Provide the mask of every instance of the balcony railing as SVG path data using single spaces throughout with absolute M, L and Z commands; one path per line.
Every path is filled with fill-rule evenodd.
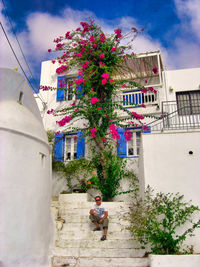
M 139 90 L 136 90 L 132 91 L 127 91 L 120 93 L 115 96 L 114 100 L 118 102 L 121 102 L 125 108 L 129 108 L 134 107 L 134 104 L 139 105 L 144 104 L 148 106 L 149 105 L 156 104 L 159 102 L 157 101 L 158 97 L 157 94 L 155 94 L 151 92 L 143 93 Z
M 151 131 L 157 131 L 178 130 L 185 130 L 196 129 L 200 128 L 200 113 L 198 114 L 192 114 L 192 112 L 188 112 L 188 110 L 192 107 L 190 106 L 186 106 L 182 105 L 181 108 L 177 108 L 177 105 L 175 101 L 166 101 L 162 102 L 162 113 L 160 119 L 157 120 L 147 125 L 151 126 Z M 197 106 L 192 106 L 193 110 L 200 110 L 200 106 L 199 105 Z

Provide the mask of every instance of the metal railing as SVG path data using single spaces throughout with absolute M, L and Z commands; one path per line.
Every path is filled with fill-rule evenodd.
M 133 91 L 127 91 L 120 93 L 115 96 L 114 101 L 119 102 L 121 102 L 125 108 L 133 107 L 133 104 L 139 105 L 143 104 L 148 105 L 156 104 L 159 102 L 157 101 L 158 97 L 157 94 L 155 94 L 151 92 L 142 93 L 140 90 L 137 90 Z
M 151 131 L 157 131 L 178 130 L 185 130 L 196 129 L 200 128 L 200 113 L 198 114 L 192 114 L 192 112 L 188 112 L 190 106 L 182 106 L 182 107 L 178 109 L 175 101 L 165 101 L 163 102 L 162 103 L 162 113 L 160 118 L 148 124 L 150 127 L 151 125 Z M 197 110 L 199 109 L 199 105 L 197 106 L 193 106 L 193 109 Z

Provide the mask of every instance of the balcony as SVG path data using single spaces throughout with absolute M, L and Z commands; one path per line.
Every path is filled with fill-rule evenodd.
M 158 119 L 154 121 L 147 125 L 151 126 L 151 131 L 162 131 L 160 132 L 171 130 L 184 130 L 199 129 L 200 127 L 200 105 L 197 103 L 193 104 L 192 106 L 185 102 L 183 102 L 177 106 L 177 105 L 176 101 L 166 101 L 162 102 L 162 113 L 159 119 Z

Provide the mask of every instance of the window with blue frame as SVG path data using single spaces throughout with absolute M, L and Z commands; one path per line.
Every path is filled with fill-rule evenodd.
M 125 129 L 119 128 L 117 130 L 120 136 L 120 139 L 118 140 L 117 153 L 119 157 L 125 158 L 138 157 L 140 153 L 140 149 L 141 133 L 150 133 L 151 131 L 150 127 L 149 126 L 149 130 L 142 130 L 141 128 L 129 129 L 131 134 L 131 139 L 128 141 L 126 141 L 125 136 Z
M 80 130 L 77 134 L 73 133 L 64 135 L 63 133 L 57 134 L 55 136 L 55 141 L 54 160 L 57 161 L 70 161 L 70 160 L 83 158 L 85 155 L 85 139 L 83 134 Z
M 73 92 L 74 88 L 71 87 L 70 89 L 68 86 L 69 83 L 70 85 L 70 81 L 74 79 L 77 79 L 81 76 L 59 76 L 57 79 L 57 88 L 60 88 L 57 91 L 57 101 L 72 101 L 70 100 L 80 99 L 80 95 L 82 94 L 82 86 L 78 86 L 77 91 L 80 93 L 77 95 L 76 96 Z

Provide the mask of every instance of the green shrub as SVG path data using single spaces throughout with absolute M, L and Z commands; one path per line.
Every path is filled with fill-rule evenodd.
M 189 253 L 189 248 L 182 249 L 182 246 L 187 236 L 192 236 L 195 229 L 200 227 L 200 219 L 196 222 L 194 222 L 194 213 L 199 216 L 199 207 L 191 204 L 191 202 L 183 202 L 184 195 L 170 193 L 166 194 L 162 193 L 157 193 L 154 197 L 153 191 L 149 186 L 145 193 L 144 200 L 136 196 L 133 201 L 128 218 L 130 222 L 130 227 L 128 227 L 134 237 L 135 236 L 141 244 L 145 245 L 149 244 L 151 247 L 151 253 L 158 254 L 174 254 Z M 180 231 L 182 226 L 188 229 Z M 179 230 L 179 235 L 176 231 Z

